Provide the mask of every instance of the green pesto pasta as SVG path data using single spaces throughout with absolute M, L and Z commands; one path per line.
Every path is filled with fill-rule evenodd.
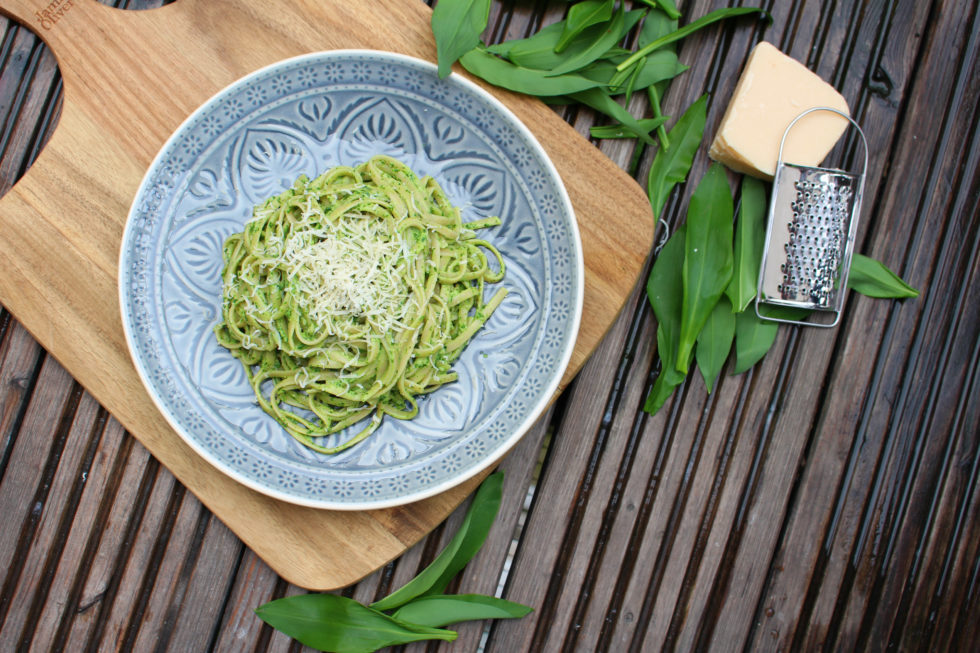
M 312 180 L 301 176 L 291 188 L 257 206 L 242 232 L 231 235 L 224 243 L 222 321 L 214 328 L 218 342 L 241 361 L 260 406 L 297 440 L 315 451 L 331 454 L 350 447 L 375 432 L 385 415 L 411 420 L 418 412 L 417 398 L 457 379 L 450 367 L 507 294 L 501 287 L 485 301 L 485 284 L 501 281 L 505 266 L 498 250 L 477 235 L 477 230 L 501 224 L 497 217 L 466 223 L 435 180 L 421 177 L 395 158 L 379 155 L 356 167 L 337 166 Z M 315 439 L 341 431 L 364 420 L 367 426 L 337 446 L 326 447 Z

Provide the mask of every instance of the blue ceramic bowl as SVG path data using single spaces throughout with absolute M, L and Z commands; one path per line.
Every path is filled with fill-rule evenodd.
M 582 251 L 572 207 L 557 172 L 530 132 L 496 99 L 458 74 L 440 81 L 432 63 L 378 51 L 330 51 L 285 60 L 251 74 L 216 94 L 177 129 L 151 164 L 132 204 L 121 247 L 119 283 L 123 324 L 134 363 L 153 400 L 182 439 L 209 462 L 243 484 L 284 501 L 330 509 L 372 509 L 415 501 L 449 489 L 501 459 L 546 408 L 569 361 L 581 317 L 584 274 Z M 406 422 L 388 417 L 376 433 L 350 449 L 334 456 L 319 455 L 298 443 L 258 406 L 239 361 L 217 343 L 212 330 L 221 317 L 221 244 L 231 234 L 241 230 L 254 205 L 290 186 L 301 173 L 312 177 L 335 165 L 355 165 L 379 153 L 391 155 L 438 181 L 467 220 L 499 214 L 504 224 L 480 233 L 500 250 L 507 264 L 507 298 L 454 366 L 460 379 L 421 399 L 418 418 Z

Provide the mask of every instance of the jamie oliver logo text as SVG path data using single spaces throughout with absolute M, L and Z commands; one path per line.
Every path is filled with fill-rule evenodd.
M 43 29 L 48 30 L 52 28 L 73 6 L 74 0 L 53 0 L 43 9 L 35 12 L 35 16 Z

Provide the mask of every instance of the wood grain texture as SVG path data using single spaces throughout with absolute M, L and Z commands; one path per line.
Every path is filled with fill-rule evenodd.
M 715 128 L 749 50 L 762 37 L 794 55 L 843 91 L 872 144 L 872 166 L 858 249 L 888 264 L 923 292 L 918 299 L 898 302 L 851 296 L 838 330 L 783 328 L 764 362 L 740 376 L 723 375 L 711 395 L 695 374 L 653 418 L 640 410 L 655 375 L 655 320 L 638 286 L 594 353 L 562 396 L 506 459 L 502 512 L 483 550 L 451 588 L 460 591 L 493 591 L 533 606 L 534 613 L 518 621 L 462 624 L 457 643 L 404 647 L 408 651 L 809 651 L 832 650 L 968 651 L 976 648 L 980 624 L 980 282 L 980 2 L 801 1 L 793 3 L 759 2 L 774 14 L 771 26 L 744 18 L 713 27 L 682 42 L 679 58 L 691 67 L 666 95 L 666 113 L 675 116 L 703 92 L 711 93 L 708 132 Z M 219 521 L 44 350 L 9 312 L 0 309 L 0 510 L 6 517 L 0 549 L 11 563 L 0 569 L 0 642 L 33 650 L 100 650 L 305 651 L 260 622 L 251 610 L 270 599 L 305 591 L 282 577 Z M 57 115 L 60 89 L 54 58 L 27 29 L 0 24 L 0 189 L 8 188 L 34 158 Z M 458 508 L 446 522 L 384 567 L 341 593 L 369 602 L 406 581 L 433 559 L 463 517 Z M 563 16 L 568 3 L 493 2 L 487 41 L 522 37 Z M 594 142 L 616 167 L 643 181 L 654 152 L 629 141 Z M 586 108 L 556 106 L 556 114 L 581 136 L 602 119 Z M 691 183 L 673 193 L 663 214 L 671 229 L 684 221 Z M 685 22 L 730 2 L 694 0 L 679 3 Z M 704 150 L 695 158 L 694 180 L 708 168 Z M 847 142 L 833 156 L 852 157 L 855 144 Z M 638 116 L 650 110 L 640 97 L 630 106 Z
M 2 5 L 3 11 L 39 28 L 57 60 L 64 86 L 64 103 L 57 129 L 29 172 L 0 201 L 0 226 L 6 233 L 0 252 L 9 262 L 0 287 L 0 300 L 51 354 L 212 511 L 283 576 L 311 588 L 326 589 L 349 585 L 399 554 L 444 519 L 475 486 L 477 478 L 435 498 L 387 511 L 331 512 L 286 505 L 241 486 L 210 467 L 177 437 L 141 388 L 124 341 L 115 296 L 118 249 L 130 202 L 149 162 L 179 123 L 215 92 L 250 71 L 311 50 L 379 47 L 433 60 L 434 56 L 428 10 L 423 4 L 389 1 L 366 13 L 350 3 L 297 1 L 278 5 L 275 11 L 255 0 L 184 0 L 147 12 L 125 12 L 88 0 L 67 4 L 58 19 L 40 19 L 49 2 L 13 0 Z M 570 193 L 582 233 L 588 271 L 585 315 L 571 364 L 560 387 L 565 386 L 600 340 L 638 278 L 652 242 L 650 208 L 637 184 L 540 102 L 512 94 L 496 92 L 545 145 Z M 612 207 L 593 191 L 596 178 L 620 201 Z M 347 556 L 325 556 L 327 550 L 348 550 Z

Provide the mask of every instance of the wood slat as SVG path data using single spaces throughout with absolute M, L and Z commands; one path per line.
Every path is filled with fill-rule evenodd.
M 13 444 L 7 467 L 0 482 L 0 504 L 4 505 L 12 523 L 0 533 L 0 559 L 7 561 L 0 587 L 0 621 L 13 627 L 3 629 L 0 647 L 11 648 L 19 645 L 25 627 L 23 611 L 25 590 L 30 596 L 32 586 L 38 583 L 45 556 L 45 549 L 35 549 L 32 543 L 50 533 L 50 522 L 45 519 L 48 509 L 56 513 L 63 496 L 51 493 L 68 433 L 72 413 L 78 400 L 78 387 L 67 373 L 48 358 L 38 374 L 37 387 L 32 395 L 20 429 L 20 435 Z M 23 434 L 48 433 L 53 437 L 31 438 Z
M 224 600 L 224 607 L 211 647 L 213 651 L 233 653 L 248 649 L 261 650 L 258 645 L 262 639 L 264 623 L 254 617 L 253 608 L 267 602 L 273 598 L 278 577 L 264 562 L 248 549 L 243 549 L 238 557 L 234 583 Z

